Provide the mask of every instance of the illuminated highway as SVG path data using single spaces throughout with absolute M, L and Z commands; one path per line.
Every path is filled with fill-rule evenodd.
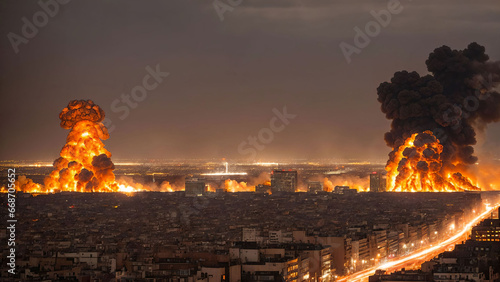
M 340 278 L 336 281 L 368 281 L 368 277 L 374 274 L 377 269 L 387 270 L 392 272 L 402 268 L 413 268 L 443 252 L 450 247 L 463 241 L 463 240 L 467 235 L 470 229 L 491 213 L 493 209 L 499 207 L 498 203 L 495 207 L 487 206 L 486 210 L 465 225 L 463 229 L 459 230 L 456 234 L 445 240 L 423 250 L 419 250 L 406 256 L 392 259 L 379 265 L 357 272 L 345 277 Z

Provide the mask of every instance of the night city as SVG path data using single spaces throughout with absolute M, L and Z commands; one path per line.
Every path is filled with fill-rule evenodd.
M 421 281 L 454 282 L 500 282 L 500 36 L 500 6 L 496 1 L 328 0 L 154 0 L 148 1 L 126 0 L 5 0 L 0 2 L 0 118 L 0 161 L 1 253 L 0 281 L 159 282 L 382 282 Z

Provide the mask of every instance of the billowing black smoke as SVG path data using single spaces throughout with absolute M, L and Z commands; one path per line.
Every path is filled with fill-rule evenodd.
M 394 149 L 390 156 L 391 160 L 394 156 L 394 152 L 410 135 L 430 130 L 436 136 L 444 147 L 441 157 L 443 162 L 443 168 L 451 168 L 455 165 L 464 166 L 477 162 L 472 145 L 476 144 L 476 130 L 482 130 L 488 123 L 500 121 L 500 94 L 494 89 L 500 83 L 500 61 L 490 61 L 484 47 L 476 43 L 471 43 L 465 50 L 453 50 L 447 46 L 443 46 L 436 49 L 430 54 L 426 62 L 427 69 L 432 74 L 421 76 L 416 72 L 401 71 L 396 72 L 390 82 L 381 83 L 377 89 L 378 97 L 381 107 L 387 118 L 392 120 L 391 130 L 385 134 L 386 144 Z

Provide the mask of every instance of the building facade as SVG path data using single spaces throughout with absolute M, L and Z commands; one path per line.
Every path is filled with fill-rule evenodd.
M 297 171 L 289 170 L 273 170 L 271 174 L 271 192 L 295 192 L 297 187 L 297 182 L 298 176 Z

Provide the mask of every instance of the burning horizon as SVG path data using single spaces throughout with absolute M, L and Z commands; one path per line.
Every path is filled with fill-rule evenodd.
M 72 100 L 59 114 L 61 128 L 70 130 L 65 143 L 60 152 L 60 157 L 53 162 L 54 169 L 44 180 L 44 185 L 39 184 L 24 176 L 19 176 L 16 182 L 16 190 L 31 193 L 50 193 L 66 191 L 75 192 L 120 192 L 129 193 L 141 191 L 156 191 L 165 192 L 184 191 L 185 187 L 176 183 L 172 184 L 165 180 L 159 185 L 152 183 L 145 184 L 137 183 L 130 177 L 122 177 L 117 180 L 113 171 L 115 166 L 111 159 L 111 153 L 105 149 L 103 141 L 110 137 L 107 129 L 102 122 L 105 116 L 104 111 L 91 100 Z M 240 182 L 229 179 L 225 180 L 223 187 L 225 192 L 242 192 L 255 191 L 255 185 L 269 180 L 269 175 L 264 173 L 251 180 L 251 185 L 246 182 Z M 207 191 L 216 190 L 208 184 Z M 4 192 L 6 187 L 2 187 L 0 191 Z
M 427 62 L 428 68 L 433 74 L 421 77 L 415 72 L 409 73 L 405 71 L 395 73 L 391 81 L 382 83 L 377 89 L 382 108 L 387 118 L 392 119 L 392 130 L 385 135 L 387 144 L 393 148 L 387 166 L 387 191 L 453 191 L 480 190 L 479 184 L 488 189 L 496 189 L 499 184 L 485 183 L 477 178 L 486 179 L 480 175 L 492 170 L 484 167 L 471 169 L 470 165 L 477 161 L 472 145 L 476 143 L 475 130 L 483 130 L 487 124 L 500 119 L 500 94 L 494 90 L 498 82 L 485 84 L 482 78 L 488 77 L 500 82 L 500 62 L 489 62 L 483 47 L 473 43 L 466 49 L 461 51 L 453 50 L 445 46 L 438 48 L 431 53 Z M 43 186 L 21 175 L 16 182 L 16 186 L 19 191 L 34 193 L 52 193 L 60 191 L 85 192 L 124 192 L 151 191 L 172 192 L 185 190 L 182 184 L 165 181 L 160 184 L 150 183 L 146 184 L 136 183 L 130 178 L 116 179 L 114 172 L 115 166 L 111 159 L 111 153 L 105 149 L 103 141 L 109 139 L 109 134 L 102 122 L 105 116 L 104 111 L 91 100 L 73 100 L 60 112 L 61 127 L 70 130 L 59 157 L 53 164 L 54 170 L 45 178 Z M 228 178 L 221 185 L 207 184 L 207 191 L 214 192 L 218 188 L 228 192 L 253 192 L 257 184 L 269 184 L 269 173 L 263 173 L 257 177 L 246 182 L 240 182 Z M 357 179 L 347 176 L 340 176 L 336 178 L 323 178 L 324 191 L 332 191 L 335 184 L 349 186 L 360 191 L 368 191 L 367 179 Z M 470 101 L 475 96 L 478 104 L 474 111 L 465 112 L 466 106 L 461 108 L 455 105 L 463 105 L 464 101 Z
M 453 50 L 447 46 L 438 47 L 429 56 L 426 62 L 427 68 L 431 74 L 421 76 L 416 72 L 399 71 L 395 73 L 391 81 L 381 83 L 377 90 L 382 112 L 392 121 L 390 131 L 385 134 L 385 140 L 388 146 L 392 148 L 386 167 L 387 173 L 387 191 L 451 191 L 482 190 L 470 180 L 475 178 L 470 167 L 477 162 L 473 147 L 476 143 L 476 130 L 483 131 L 489 123 L 500 121 L 500 94 L 495 89 L 500 81 L 500 61 L 490 61 L 484 47 L 476 43 L 471 43 L 465 50 Z

